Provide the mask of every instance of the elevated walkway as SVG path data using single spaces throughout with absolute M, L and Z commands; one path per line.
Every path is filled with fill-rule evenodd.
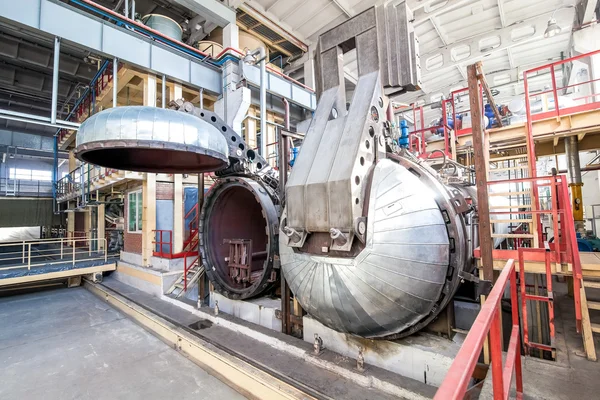
M 577 135 L 580 143 L 578 148 L 582 151 L 600 148 L 600 112 L 600 108 L 571 113 L 567 110 L 561 110 L 561 115 L 549 117 L 532 121 L 533 133 L 533 138 L 536 143 L 536 156 L 550 155 L 558 153 L 564 153 L 564 144 L 559 140 L 568 136 Z M 527 123 L 519 123 L 500 128 L 488 129 L 491 148 L 508 149 L 525 146 L 527 135 Z M 463 148 L 472 147 L 472 132 L 456 137 L 456 147 L 458 152 Z M 445 150 L 444 139 L 427 143 L 427 153 L 436 150 Z
M 0 288 L 11 287 L 17 285 L 24 285 L 41 282 L 84 276 L 115 270 L 118 255 L 106 252 L 106 239 L 96 239 L 76 238 L 70 239 L 56 238 L 33 241 L 26 241 L 0 244 Z

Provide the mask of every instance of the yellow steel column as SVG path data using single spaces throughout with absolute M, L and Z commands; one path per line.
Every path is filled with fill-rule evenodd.
M 151 259 L 153 250 L 154 232 L 156 228 L 156 174 L 147 172 L 142 188 L 142 264 L 147 267 L 151 266 Z M 156 76 L 149 74 L 144 78 L 144 92 L 143 96 L 144 106 L 149 106 L 156 107 L 157 83 Z
M 173 247 L 172 251 L 175 253 L 180 253 L 183 249 L 184 233 L 185 231 L 183 209 L 183 176 L 180 174 L 174 174 L 174 210 L 173 235 L 172 239 L 173 243 Z M 173 83 L 169 90 L 169 99 L 173 101 L 184 98 L 183 97 L 182 85 L 178 83 Z
M 156 174 L 152 174 L 148 173 L 146 179 L 143 183 L 142 190 L 142 242 L 142 250 L 143 266 L 151 266 L 151 259 L 153 251 L 154 231 L 156 228 Z

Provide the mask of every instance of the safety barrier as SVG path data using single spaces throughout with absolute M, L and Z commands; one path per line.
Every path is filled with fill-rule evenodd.
M 516 274 L 514 259 L 507 260 L 507 262 L 471 328 L 462 346 L 450 368 L 442 384 L 435 395 L 434 400 L 457 400 L 465 398 L 468 390 L 468 386 L 482 350 L 485 340 L 489 332 L 489 341 L 493 390 L 493 399 L 508 399 L 512 380 L 514 374 L 516 382 L 516 399 L 523 399 L 523 389 L 519 319 Z M 506 287 L 510 280 L 512 323 L 511 333 L 505 362 L 503 367 L 501 316 L 501 300 Z
M 85 261 L 102 260 L 107 261 L 108 256 L 106 242 L 105 238 L 92 239 L 88 238 L 74 238 L 45 239 L 33 241 L 25 241 L 0 244 L 0 271 L 14 269 L 26 268 L 30 271 L 32 267 L 40 267 L 55 264 L 60 264 L 69 262 L 74 266 L 76 262 Z M 98 250 L 93 250 L 89 244 L 96 242 Z
M 33 180 L 15 179 L 0 178 L 0 196 L 15 197 L 52 197 L 52 182 L 48 181 Z

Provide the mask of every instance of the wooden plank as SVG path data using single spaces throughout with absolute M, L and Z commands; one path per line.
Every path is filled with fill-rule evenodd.
M 596 310 L 600 310 L 600 302 L 592 301 L 588 301 L 588 308 L 591 309 Z
M 522 205 L 501 206 L 493 206 L 492 208 L 496 210 L 497 209 L 506 209 L 525 208 L 531 208 L 532 206 L 531 204 L 527 205 L 528 204 L 524 204 Z
M 531 193 L 530 189 L 525 191 L 501 192 L 493 192 L 488 195 L 493 196 L 509 196 L 526 195 L 530 195 Z
M 580 291 L 581 308 L 582 320 L 582 331 L 583 335 L 584 347 L 588 360 L 595 361 L 597 360 L 596 354 L 593 336 L 593 332 L 592 327 L 590 320 L 587 300 L 586 296 L 585 289 L 582 284 Z
M 517 155 L 500 157 L 496 157 L 490 158 L 490 162 L 503 161 L 513 160 L 522 159 L 527 159 L 527 154 L 520 154 L 522 155 Z
M 500 115 L 489 86 L 488 86 L 483 70 L 482 63 L 476 64 L 478 70 L 478 74 L 480 81 L 489 103 L 492 108 L 499 127 L 502 128 L 503 126 L 501 115 Z
M 534 235 L 532 234 L 492 234 L 492 237 L 495 238 L 525 238 L 530 239 L 534 237 Z
M 526 170 L 529 168 L 528 165 L 522 165 L 524 166 L 506 167 L 496 168 L 492 168 L 491 167 L 490 172 L 502 172 L 507 171 L 522 170 Z
M 600 289 L 600 282 L 594 281 L 584 281 L 584 286 L 587 288 L 591 288 Z
M 487 169 L 489 165 L 489 150 L 485 148 L 485 136 L 481 104 L 482 100 L 480 95 L 477 70 L 479 63 L 467 66 L 468 80 L 469 98 L 471 114 L 472 127 L 474 159 L 479 217 L 479 232 L 482 267 L 482 278 L 486 280 L 493 281 L 493 258 L 492 254 L 493 246 L 491 234 L 490 211 L 487 179 L 488 179 Z
M 600 333 L 600 324 L 592 323 L 591 324 L 591 328 L 593 333 Z
M 491 219 L 491 222 L 492 224 L 497 223 L 504 223 L 515 224 L 526 223 L 530 224 L 533 222 L 532 219 Z

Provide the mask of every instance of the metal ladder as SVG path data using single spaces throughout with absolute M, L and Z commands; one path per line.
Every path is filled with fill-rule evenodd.
M 523 344 L 528 351 L 531 348 L 548 351 L 552 353 L 552 358 L 556 359 L 555 331 L 554 318 L 554 299 L 552 287 L 552 270 L 551 266 L 553 252 L 556 260 L 556 252 L 551 251 L 549 244 L 545 241 L 544 248 L 519 248 L 519 271 L 525 271 L 525 253 L 543 253 L 546 273 L 546 296 L 526 293 L 526 283 L 525 274 L 520 274 L 520 299 L 522 311 Z M 548 303 L 548 312 L 550 339 L 550 345 L 529 341 L 527 313 L 527 300 L 542 302 Z M 540 325 L 537 329 L 541 329 Z

